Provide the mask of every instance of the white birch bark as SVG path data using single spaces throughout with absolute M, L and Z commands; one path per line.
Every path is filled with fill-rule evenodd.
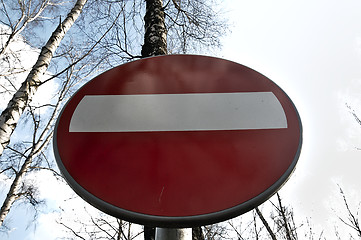
M 145 25 L 144 44 L 142 47 L 142 57 L 145 57 L 161 55 L 167 55 L 167 31 L 165 25 L 165 16 L 163 6 L 163 0 L 146 0 L 146 12 L 144 17 Z
M 1 227 L 14 202 L 20 197 L 19 192 L 20 187 L 21 185 L 21 181 L 27 170 L 30 166 L 33 158 L 32 157 L 28 157 L 22 166 L 20 170 L 16 175 L 16 176 L 11 186 L 2 206 L 0 210 L 0 227 Z
M 49 134 L 51 123 L 55 118 L 55 114 L 54 114 L 42 134 L 42 138 L 37 141 L 31 152 L 26 158 L 19 171 L 17 172 L 6 197 L 1 207 L 0 212 L 0 228 L 4 221 L 12 206 L 15 202 L 17 200 L 21 197 L 23 193 L 21 193 L 20 188 L 24 177 L 31 166 L 32 161 L 51 140 L 53 134 L 52 130 Z M 57 111 L 55 109 L 54 113 Z
M 10 138 L 25 108 L 29 103 L 41 84 L 41 76 L 46 72 L 54 53 L 66 33 L 74 23 L 79 16 L 87 0 L 77 0 L 75 5 L 69 13 L 66 18 L 56 29 L 46 44 L 41 51 L 37 61 L 30 72 L 26 79 L 10 101 L 7 106 L 0 116 L 0 157 L 10 141 Z
M 52 138 L 53 134 L 53 129 L 52 127 L 56 119 L 59 109 L 61 105 L 61 101 L 63 100 L 65 95 L 68 90 L 68 86 L 70 78 L 68 78 L 59 94 L 58 101 L 55 106 L 49 120 L 45 126 L 37 141 L 33 143 L 33 147 L 23 163 L 19 171 L 16 172 L 15 177 L 11 185 L 7 195 L 0 209 L 0 228 L 3 223 L 13 204 L 22 196 L 21 187 L 24 177 L 32 166 L 33 159 L 40 154 L 43 149 L 48 145 Z

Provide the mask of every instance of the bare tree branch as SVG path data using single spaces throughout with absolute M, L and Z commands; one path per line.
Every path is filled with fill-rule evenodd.
M 344 218 L 338 217 L 340 220 L 342 222 L 349 227 L 356 231 L 359 237 L 361 237 L 361 230 L 358 217 L 356 217 L 352 210 L 350 208 L 345 194 L 341 187 L 339 185 L 339 190 L 341 195 L 343 199 L 344 205 L 346 208 L 348 217 L 347 220 L 342 219 Z M 358 212 L 355 213 L 358 215 Z
M 268 223 L 264 217 L 262 213 L 259 209 L 260 208 L 256 207 L 255 210 L 257 214 L 258 215 L 270 236 L 272 240 L 277 240 L 277 239 L 274 233 L 270 227 Z

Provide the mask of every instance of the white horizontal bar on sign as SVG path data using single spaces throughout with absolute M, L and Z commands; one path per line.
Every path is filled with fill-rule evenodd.
M 87 95 L 81 100 L 73 114 L 70 124 L 69 132 L 128 132 L 151 131 L 191 131 L 216 130 L 272 129 L 287 128 L 287 120 L 283 109 L 279 101 L 272 92 L 238 92 L 236 93 L 207 93 L 185 94 L 155 94 L 133 95 Z

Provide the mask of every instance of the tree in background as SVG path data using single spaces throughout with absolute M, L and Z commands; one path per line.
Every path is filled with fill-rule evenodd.
M 64 226 L 71 235 L 73 235 L 72 239 L 81 239 L 85 240 L 90 239 L 103 239 L 126 240 L 132 240 L 136 238 L 144 232 L 139 228 L 134 227 L 135 224 L 111 217 L 101 212 L 99 215 L 95 217 L 90 214 L 87 216 L 89 217 L 88 221 L 84 223 L 84 219 L 80 219 L 76 220 L 76 224 L 80 226 L 79 230 L 75 231 L 73 227 L 74 223 L 71 223 L 72 226 L 67 225 L 60 218 L 60 224 Z
M 267 201 L 252 211 L 242 215 L 234 219 L 227 221 L 228 227 L 226 232 L 227 232 L 228 239 L 247 240 L 256 239 L 265 239 L 276 240 L 283 239 L 287 240 L 304 239 L 312 240 L 319 239 L 317 240 L 325 239 L 323 235 L 323 230 L 319 232 L 312 227 L 312 222 L 308 218 L 300 223 L 295 220 L 295 213 L 292 207 L 284 202 L 279 193 L 277 193 Z
M 278 236 L 278 239 L 294 240 L 298 239 L 297 231 L 297 227 L 294 220 L 294 214 L 293 209 L 289 207 L 285 207 L 283 204 L 280 196 L 279 193 L 276 193 L 277 199 L 277 203 L 275 204 L 271 203 L 273 204 L 275 210 L 276 210 L 274 214 L 272 214 L 272 219 L 274 223 L 276 228 L 276 232 Z
M 79 16 L 87 1 L 78 1 L 71 7 L 72 3 L 58 2 L 46 0 L 20 1 L 9 4 L 2 2 L 4 8 L 2 14 L 7 18 L 7 25 L 2 25 L 2 54 L 0 60 L 5 66 L 1 71 L 0 77 L 1 83 L 1 97 L 14 95 L 0 118 L 5 126 L 1 129 L 10 137 L 19 120 L 25 134 L 19 139 L 15 139 L 14 143 L 7 146 L 7 150 L 0 159 L 0 173 L 5 176 L 11 183 L 6 197 L 0 211 L 0 226 L 3 227 L 3 222 L 15 202 L 28 202 L 36 209 L 43 201 L 38 198 L 37 187 L 25 177 L 31 172 L 42 170 L 50 170 L 59 178 L 58 174 L 54 169 L 52 155 L 47 147 L 52 138 L 53 128 L 58 114 L 65 101 L 76 90 L 79 83 L 97 71 L 102 60 L 99 56 L 96 61 L 91 61 L 95 58 L 91 54 L 115 24 L 103 25 L 104 31 L 98 31 L 99 39 L 85 39 L 87 44 L 81 41 L 77 44 L 72 44 L 72 38 L 65 38 L 66 45 L 59 45 L 67 32 Z M 53 93 L 53 98 L 42 104 L 30 102 L 37 89 L 49 83 L 54 82 L 52 86 L 58 86 L 58 90 Z M 44 25 L 52 26 L 55 21 L 59 22 L 55 30 L 41 51 L 24 43 L 28 42 L 33 46 L 41 45 L 42 39 L 34 33 L 41 31 Z M 28 58 L 34 54 L 29 54 L 29 47 L 39 58 L 31 69 L 23 68 L 23 63 L 28 63 Z M 72 8 L 63 22 L 60 16 L 56 17 L 50 14 L 57 14 L 62 9 Z M 22 77 L 27 78 L 21 86 L 17 86 Z M 114 16 L 113 22 L 119 18 L 121 11 Z M 26 33 L 27 38 L 20 36 L 20 32 Z M 45 71 L 49 68 L 54 74 Z M 22 50 L 19 45 L 27 47 Z M 46 13 L 50 15 L 41 15 Z M 14 4 L 18 4 L 17 8 Z
M 4 43 L 1 46 L 0 53 L 0 57 L 3 58 L 8 54 L 13 54 L 7 50 L 11 43 L 15 41 L 19 34 L 23 32 L 28 26 L 32 24 L 34 25 L 41 24 L 44 19 L 45 12 L 52 11 L 56 10 L 56 6 L 61 5 L 61 1 L 57 0 L 51 0 L 29 1 L 22 0 L 18 1 L 9 1 L 5 2 L 3 0 L 1 1 L 2 7 L 0 13 L 2 17 L 0 20 L 0 23 L 9 28 L 9 31 L 5 31 L 0 34 L 6 36 Z M 12 9 L 18 9 L 15 20 L 13 20 L 13 16 L 14 12 Z
M 28 107 L 31 100 L 38 88 L 43 83 L 41 79 L 47 70 L 53 55 L 66 33 L 80 14 L 86 0 L 78 0 L 63 22 L 60 23 L 46 44 L 42 49 L 39 55 L 38 59 L 25 80 L 9 102 L 7 107 L 0 116 L 0 157 L 3 151 L 8 145 L 12 134 L 20 118 L 26 107 Z M 56 116 L 58 105 L 54 109 L 52 119 L 40 134 L 39 138 L 37 138 L 38 132 L 38 120 L 34 113 L 32 108 L 29 109 L 34 123 L 34 135 L 31 148 L 26 150 L 24 155 L 20 157 L 25 160 L 17 170 L 12 165 L 2 171 L 11 170 L 14 176 L 14 179 L 11 185 L 8 193 L 0 210 L 0 227 L 15 201 L 24 196 L 29 199 L 31 203 L 37 203 L 34 200 L 33 188 L 23 184 L 22 180 L 27 172 L 32 166 L 33 160 L 40 154 L 42 149 L 50 142 L 52 136 L 51 125 Z M 7 46 L 8 40 L 2 49 L 6 49 Z M 13 159 L 11 157 L 7 159 Z M 22 5 L 20 4 L 21 10 Z
M 351 229 L 352 229 L 354 233 L 356 233 L 359 238 L 361 238 L 361 229 L 359 219 L 359 212 L 357 209 L 356 211 L 352 209 L 342 188 L 339 186 L 340 195 L 341 195 L 346 211 L 346 217 L 338 217 L 340 221 Z M 353 234 L 350 233 L 350 238 L 353 239 Z M 359 202 L 358 210 L 361 203 L 361 202 Z
M 21 86 L 13 96 L 13 97 L 9 102 L 7 108 L 0 114 L 0 157 L 5 149 L 10 142 L 10 138 L 23 112 L 30 102 L 38 88 L 43 83 L 41 80 L 42 75 L 44 75 L 47 70 L 54 53 L 63 38 L 80 14 L 87 0 L 78 0 L 75 5 L 64 20 L 59 25 L 40 52 L 38 59 L 25 80 Z

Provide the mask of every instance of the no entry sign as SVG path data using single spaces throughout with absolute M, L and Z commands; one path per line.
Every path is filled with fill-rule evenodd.
M 137 223 L 163 227 L 189 227 L 214 223 L 237 216 L 257 206 L 273 195 L 290 176 L 299 157 L 302 140 L 302 129 L 299 115 L 291 100 L 276 84 L 256 71 L 236 63 L 212 57 L 185 55 L 170 55 L 144 59 L 125 64 L 103 73 L 86 84 L 72 97 L 63 110 L 56 125 L 54 140 L 54 150 L 58 165 L 71 187 L 84 199 L 101 210 L 116 217 Z

